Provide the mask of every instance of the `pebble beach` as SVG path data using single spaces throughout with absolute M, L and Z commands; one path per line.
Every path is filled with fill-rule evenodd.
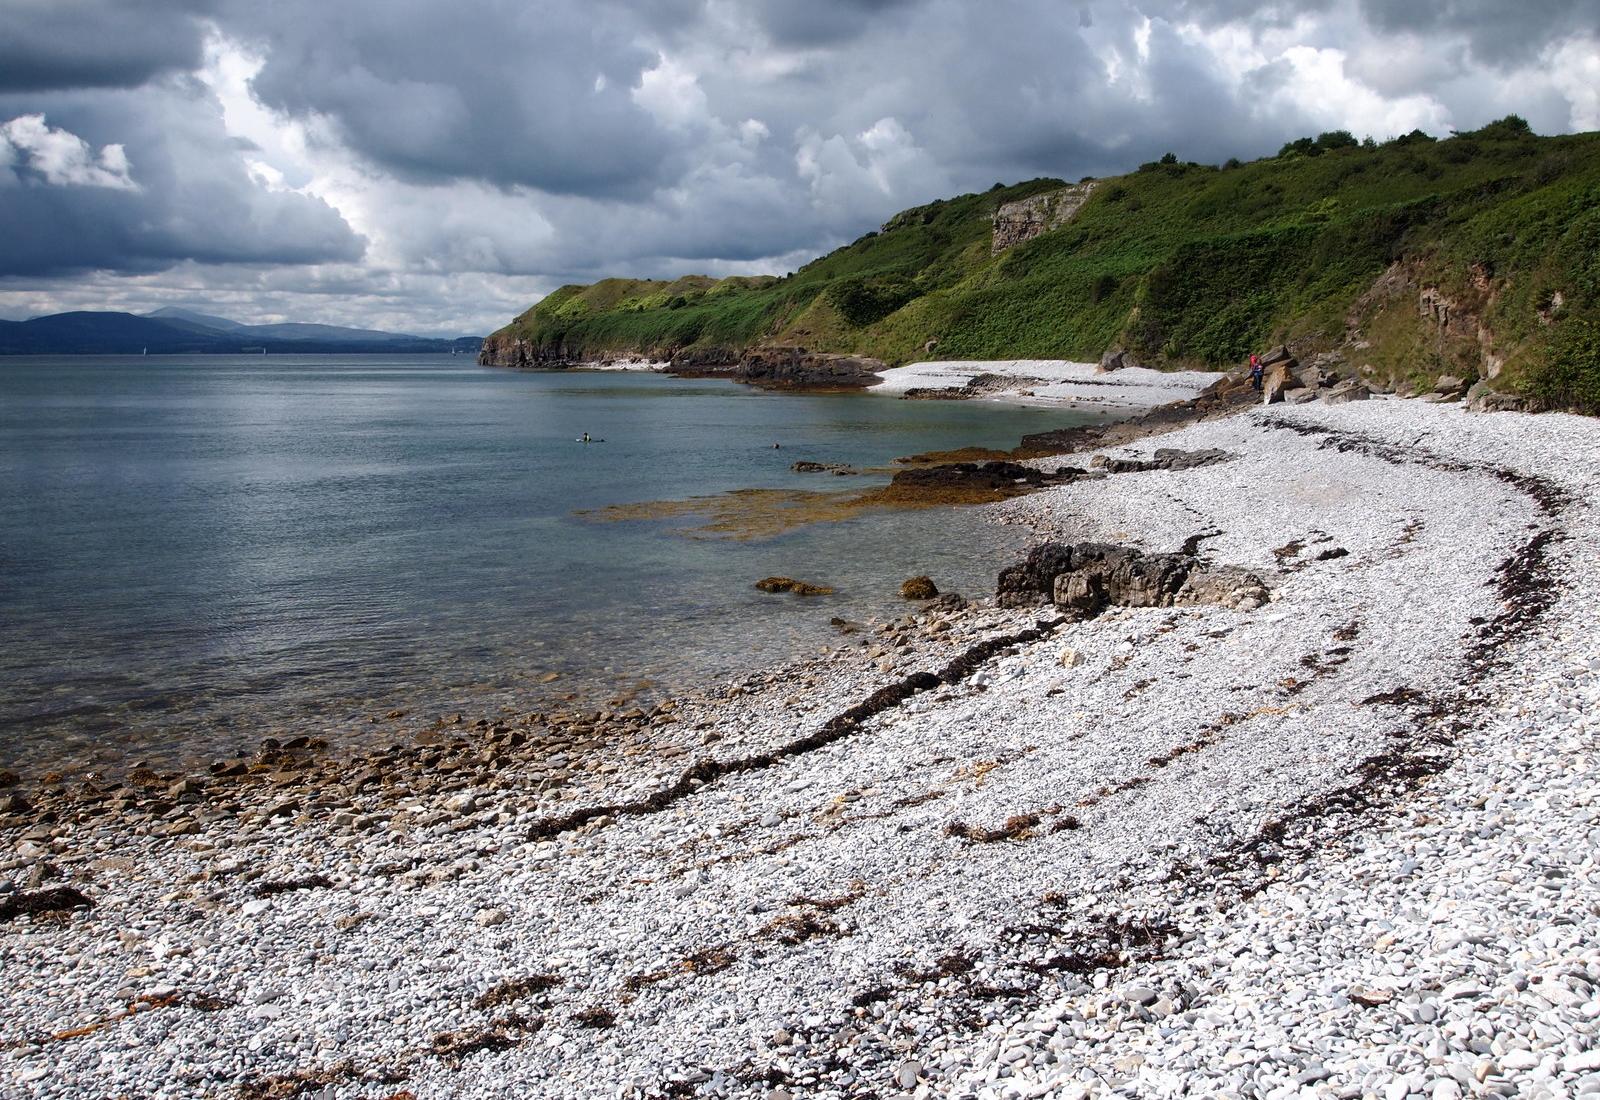
M 1146 458 L 1158 447 L 1226 454 L 1208 465 L 1088 476 L 986 507 L 1037 542 L 1107 542 L 1153 553 L 1194 545 L 1205 561 L 1254 573 L 1271 594 L 1260 606 L 1115 607 L 1081 622 L 1051 606 L 997 607 L 992 590 L 920 605 L 890 623 L 847 624 L 827 651 L 648 708 L 451 723 L 435 742 L 338 760 L 279 743 L 199 776 L 153 775 L 110 789 L 66 781 L 0 790 L 0 1095 L 23 1097 L 915 1097 L 1600 1097 L 1600 522 L 1600 426 L 1572 415 L 1470 414 L 1458 405 L 1377 398 L 1340 405 L 1260 406 L 1106 451 L 1110 459 Z M 1091 467 L 1088 453 L 1035 462 Z

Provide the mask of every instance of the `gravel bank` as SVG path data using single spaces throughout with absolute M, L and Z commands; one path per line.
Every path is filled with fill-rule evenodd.
M 593 741 L 558 783 L 488 782 L 480 769 L 417 794 L 335 780 L 284 810 L 264 792 L 178 796 L 158 814 L 80 815 L 69 796 L 5 818 L 2 905 L 53 887 L 79 889 L 93 906 L 1 923 L 0 1091 L 13 1096 L 686 1096 L 1469 1095 L 1574 1096 L 1600 1090 L 1600 905 L 1594 715 L 1600 698 L 1600 552 L 1593 503 L 1600 476 L 1600 424 L 1563 416 L 1469 415 L 1450 407 L 1379 400 L 1256 410 L 1161 436 L 1162 447 L 1223 449 L 1235 458 L 1195 469 L 1111 473 L 995 506 L 996 518 L 1053 537 L 1172 551 L 1195 536 L 1208 560 L 1255 570 L 1274 590 L 1263 608 L 1115 609 L 1087 623 L 1061 623 L 1049 609 L 927 610 L 852 636 L 812 662 L 765 672 Z
M 1196 371 L 1164 372 L 1142 367 L 1128 367 L 1107 373 L 1095 364 L 1056 360 L 1010 360 L 1006 361 L 938 361 L 913 363 L 879 372 L 884 380 L 868 388 L 867 392 L 899 397 L 911 390 L 959 391 L 968 386 L 967 397 L 1024 404 L 1061 405 L 1116 411 L 1147 408 L 1195 397 L 1222 376 L 1216 373 Z

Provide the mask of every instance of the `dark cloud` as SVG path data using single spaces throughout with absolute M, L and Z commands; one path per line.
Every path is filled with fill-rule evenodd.
M 10 0 L 0 7 L 0 92 L 43 91 L 79 88 L 137 87 L 164 73 L 189 71 L 199 65 L 204 29 L 199 18 L 209 9 L 209 0 L 173 0 L 144 4 L 127 0 Z
M 360 259 L 364 243 L 326 202 L 290 191 L 272 191 L 251 178 L 224 130 L 213 103 L 189 89 L 149 91 L 137 104 L 101 93 L 64 94 L 30 103 L 44 106 L 43 117 L 16 114 L 17 97 L 0 97 L 0 120 L 21 117 L 41 139 L 29 144 L 13 124 L 9 141 L 0 129 L 0 237 L 0 275 L 45 275 L 97 269 L 131 272 L 160 270 L 182 261 L 303 264 Z M 107 145 L 118 150 L 108 158 Z
M 892 17 L 910 18 L 912 10 L 920 6 L 920 0 L 813 0 L 799 4 L 791 0 L 753 0 L 749 8 L 769 39 L 780 47 L 821 47 L 856 37 L 881 18 Z
M 574 278 L 786 270 L 921 201 L 1025 177 L 1111 175 L 1170 151 L 1201 162 L 1268 154 L 1289 138 L 1336 127 L 1383 136 L 1419 125 L 1439 133 L 1518 110 L 1545 131 L 1600 124 L 1600 96 L 1593 91 L 1600 0 L 1278 0 L 1006 0 L 814 0 L 0 0 L 0 124 L 41 114 L 70 140 L 24 128 L 0 156 L 0 309 L 26 278 L 64 300 L 65 271 L 120 272 L 76 277 L 82 287 L 139 286 L 145 294 L 187 279 L 229 289 L 237 313 L 253 295 L 286 313 L 297 295 L 331 320 L 365 309 L 394 327 L 408 305 L 438 330 L 451 309 L 473 316 Z M 208 58 L 236 64 L 226 88 Z
M 1469 42 L 1475 57 L 1498 66 L 1527 62 L 1549 46 L 1561 43 L 1576 34 L 1593 35 L 1600 31 L 1600 0 L 1385 0 L 1361 0 L 1361 10 L 1380 31 L 1400 31 L 1441 39 L 1457 35 Z
M 632 94 L 658 56 L 636 42 L 642 21 L 624 6 L 600 0 L 560 0 L 532 5 L 493 0 L 434 3 L 331 4 L 323 0 L 281 0 L 270 5 L 244 4 L 230 14 L 226 25 L 264 53 L 265 65 L 253 84 L 263 103 L 292 115 L 330 117 L 347 145 L 391 171 L 424 181 L 474 179 L 562 194 L 597 194 L 638 197 L 672 175 L 678 148 Z

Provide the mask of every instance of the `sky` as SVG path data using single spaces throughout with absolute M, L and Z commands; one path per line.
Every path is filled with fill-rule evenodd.
M 1169 152 L 1201 163 L 1269 155 L 1290 139 L 1335 128 L 1381 139 L 1418 128 L 1441 137 L 1517 112 L 1542 134 L 1600 129 L 1600 0 L 1069 0 L 147 0 L 0 0 L 0 317 L 15 319 L 68 309 L 202 308 L 248 322 L 299 320 L 435 334 L 488 333 L 561 284 L 599 278 L 784 273 L 921 202 L 1025 179 L 1114 174 Z

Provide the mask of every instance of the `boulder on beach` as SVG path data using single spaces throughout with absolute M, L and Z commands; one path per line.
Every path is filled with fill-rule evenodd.
M 1263 401 L 1267 404 L 1279 403 L 1285 400 L 1285 394 L 1287 390 L 1298 387 L 1299 383 L 1293 374 L 1297 363 L 1292 359 L 1288 359 L 1266 368 L 1263 381 Z
M 1147 554 L 1133 548 L 1106 543 L 1087 542 L 1074 544 L 1046 543 L 1034 549 L 1025 560 L 1000 572 L 996 597 L 1003 608 L 1050 603 L 1088 619 L 1110 606 L 1157 607 L 1216 604 L 1244 609 L 1258 607 L 1271 596 L 1263 579 L 1239 568 L 1211 565 L 1186 552 Z
M 1321 393 L 1321 400 L 1327 404 L 1341 404 L 1353 401 L 1365 400 L 1370 397 L 1370 392 L 1366 385 L 1359 380 L 1348 379 Z
M 930 600 L 940 595 L 937 587 L 931 578 L 925 575 L 920 575 L 908 579 L 901 584 L 900 593 L 903 598 L 910 600 Z

